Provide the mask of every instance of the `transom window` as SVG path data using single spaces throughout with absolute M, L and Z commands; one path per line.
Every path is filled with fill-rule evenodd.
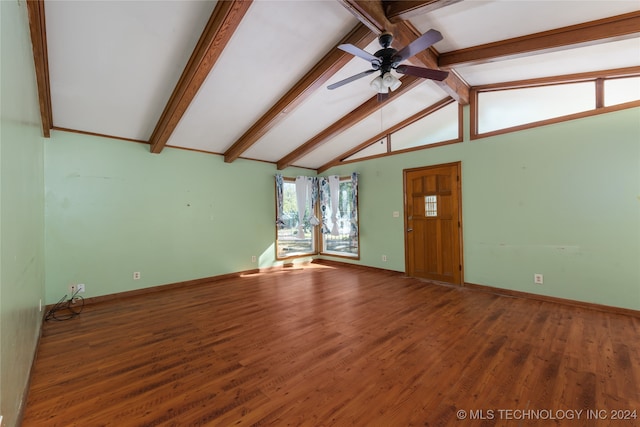
M 608 106 L 617 105 L 638 100 L 640 99 L 640 76 L 636 77 L 611 79 L 604 80 L 604 106 Z
M 471 138 L 494 135 L 616 110 L 640 106 L 640 76 L 624 74 L 629 72 L 624 70 L 610 70 L 608 75 L 604 76 L 593 73 L 557 77 L 552 80 L 548 78 L 532 80 L 525 82 L 515 82 L 477 87 L 472 90 L 471 111 L 472 123 Z
M 487 92 L 481 92 L 478 97 L 479 110 L 478 119 L 478 133 L 484 133 L 571 114 L 594 109 L 595 105 L 595 82 L 584 82 L 571 84 L 522 88 Z

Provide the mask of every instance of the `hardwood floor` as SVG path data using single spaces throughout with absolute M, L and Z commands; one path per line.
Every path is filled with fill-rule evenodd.
M 436 285 L 390 272 L 316 265 L 306 268 L 256 274 L 196 286 L 88 305 L 79 317 L 63 322 L 45 323 L 23 419 L 23 426 L 200 426 L 258 425 L 263 426 L 523 426 L 546 425 L 589 426 L 640 426 L 640 318 L 543 302 L 505 297 L 463 288 Z

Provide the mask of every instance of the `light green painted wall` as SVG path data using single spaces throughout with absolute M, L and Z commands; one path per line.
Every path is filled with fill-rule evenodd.
M 239 160 L 231 164 L 224 163 L 222 156 L 168 148 L 158 155 L 150 154 L 148 145 L 71 133 L 53 131 L 51 141 L 46 143 L 46 272 L 47 303 L 53 303 L 68 292 L 68 286 L 73 283 L 84 283 L 86 287 L 85 297 L 89 297 L 214 276 L 277 264 L 273 247 L 275 235 L 274 165 L 260 162 Z M 293 169 L 287 172 L 295 175 L 309 172 Z M 133 280 L 133 272 L 141 272 L 141 280 Z M 258 263 L 251 263 L 252 254 L 258 257 Z
M 327 172 L 344 174 L 356 170 L 360 175 L 361 264 L 404 272 L 403 194 L 402 169 L 462 160 L 464 261 L 466 282 L 640 310 L 640 133 L 640 109 L 636 108 L 474 141 L 457 144 L 347 165 Z M 172 149 L 151 156 L 146 145 L 54 131 L 51 144 L 46 144 L 47 302 L 53 302 L 66 292 L 69 283 L 86 283 L 88 297 L 255 268 L 250 255 L 259 255 L 262 268 L 274 265 L 273 245 L 274 233 L 273 165 L 242 160 L 226 165 L 219 156 Z M 544 273 L 544 286 L 533 284 L 533 273 Z M 286 170 L 284 175 L 311 174 L 304 170 Z M 141 281 L 132 281 L 132 271 L 142 272 Z M 393 211 L 402 212 L 394 219 Z
M 403 201 L 403 169 L 458 161 L 462 161 L 462 197 L 465 282 L 639 310 L 640 306 L 640 108 L 635 108 L 488 138 L 451 145 L 332 168 L 327 174 L 360 172 L 359 184 L 362 264 L 404 272 Z M 544 273 L 544 285 L 533 285 L 533 273 Z M 401 211 L 401 218 L 393 218 L 392 211 Z M 388 254 L 388 263 L 381 262 L 381 254 Z
M 1 33 L 0 82 L 0 413 L 3 417 L 3 426 L 17 426 L 43 315 L 39 310 L 39 301 L 44 298 L 44 219 L 43 144 L 32 54 L 25 2 L 0 1 L 0 29 Z

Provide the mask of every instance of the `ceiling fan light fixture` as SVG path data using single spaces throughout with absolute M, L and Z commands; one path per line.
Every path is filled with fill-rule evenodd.
M 389 72 L 385 72 L 382 77 L 383 83 L 386 87 L 391 87 L 391 86 L 394 82 L 394 76 Z
M 385 93 L 387 92 L 387 88 L 384 84 L 383 79 L 380 75 L 371 81 L 370 86 L 379 93 Z
M 396 77 L 389 72 L 384 75 L 383 80 L 383 84 L 388 87 L 391 91 L 393 91 L 400 87 L 402 83 L 401 80 Z
M 387 72 L 382 75 L 377 77 L 371 81 L 370 85 L 376 92 L 385 94 L 390 91 L 396 90 L 402 83 L 399 79 L 389 72 Z

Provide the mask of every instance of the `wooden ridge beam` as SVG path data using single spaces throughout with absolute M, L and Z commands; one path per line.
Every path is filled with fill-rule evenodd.
M 352 44 L 363 49 L 375 39 L 376 35 L 370 32 L 368 28 L 359 23 L 334 47 L 303 77 L 272 107 L 241 136 L 224 154 L 224 162 L 231 163 L 256 142 L 324 84 L 338 71 L 354 57 L 336 47 L 341 44 Z
M 394 25 L 386 18 L 382 2 L 378 0 L 373 1 L 351 0 L 338 0 L 338 2 L 357 18 L 361 23 L 369 28 L 375 35 L 380 35 L 384 30 L 391 31 Z
M 460 2 L 461 0 L 383 0 L 382 2 L 385 13 L 390 22 L 395 23 L 407 20 L 413 17 L 431 12 L 438 9 Z
M 178 82 L 150 138 L 151 153 L 160 153 L 166 144 L 184 114 L 213 67 L 252 3 L 252 0 L 231 0 L 227 1 L 218 1 L 206 26 Z

